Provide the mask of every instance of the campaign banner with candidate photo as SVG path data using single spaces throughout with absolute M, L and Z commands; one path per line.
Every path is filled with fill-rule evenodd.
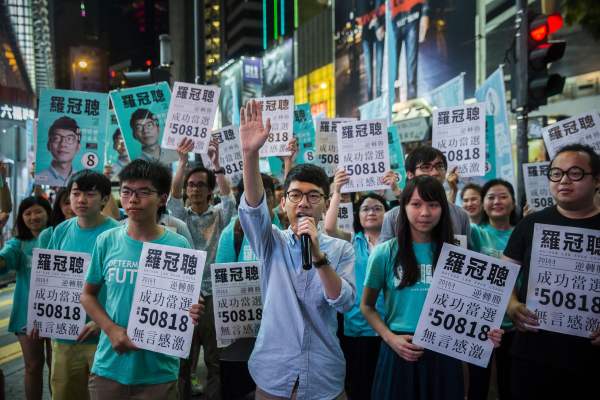
M 177 153 L 173 150 L 168 150 L 161 148 L 161 143 L 171 96 L 169 85 L 165 82 L 158 83 L 131 88 L 114 90 L 109 93 L 125 143 L 127 151 L 131 159 L 157 160 L 163 163 L 168 164 L 177 160 Z
M 107 119 L 105 155 L 105 164 L 110 166 L 110 173 L 111 179 L 115 180 L 122 168 L 128 164 L 130 160 L 120 127 L 119 127 L 117 118 L 114 110 L 109 110 Z
M 85 169 L 91 169 L 101 172 L 104 162 L 105 128 L 108 109 L 108 97 L 103 93 L 50 89 L 42 89 L 39 102 L 39 119 L 37 133 L 35 179 L 36 184 L 60 187 L 66 186 L 71 176 L 78 171 Z

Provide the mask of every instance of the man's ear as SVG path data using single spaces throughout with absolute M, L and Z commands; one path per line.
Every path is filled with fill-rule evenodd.
M 407 176 L 408 181 L 409 180 L 414 178 L 415 177 L 414 173 L 413 173 L 409 171 L 406 172 Z
M 285 207 L 285 205 L 286 197 L 285 195 L 281 197 L 280 202 L 280 207 L 283 211 Z
M 168 194 L 166 193 L 159 196 L 160 201 L 159 206 L 166 206 L 166 205 L 168 198 Z

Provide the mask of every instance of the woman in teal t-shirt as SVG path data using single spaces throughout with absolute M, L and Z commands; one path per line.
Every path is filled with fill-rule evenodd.
M 483 211 L 480 225 L 471 224 L 471 246 L 473 250 L 492 257 L 501 258 L 517 220 L 515 196 L 513 187 L 509 182 L 499 179 L 489 180 L 482 188 Z M 514 334 L 514 327 L 506 315 L 501 327 L 505 332 L 502 345 L 494 350 L 498 387 L 498 399 L 503 400 L 510 398 L 510 356 L 509 352 Z M 487 400 L 491 373 L 491 362 L 486 369 L 469 364 L 469 380 L 468 399 L 473 400 Z
M 368 322 L 383 339 L 379 355 L 371 397 L 377 399 L 418 398 L 422 400 L 437 399 L 462 400 L 464 396 L 462 362 L 456 359 L 424 349 L 411 342 L 432 278 L 433 270 L 444 242 L 453 243 L 452 225 L 444 187 L 434 177 L 419 176 L 409 180 L 401 196 L 397 237 L 376 247 L 369 258 L 361 309 Z M 374 305 L 381 289 L 384 293 L 385 311 L 385 321 L 381 318 Z M 501 335 L 501 331 L 492 329 L 490 336 L 496 343 Z
M 338 229 L 338 208 L 342 198 L 341 189 L 349 180 L 349 176 L 345 170 L 337 170 L 332 187 L 332 195 L 325 219 L 324 228 L 328 235 L 352 242 L 355 254 L 354 272 L 356 285 L 356 297 L 354 305 L 348 312 L 344 313 L 343 332 L 340 342 L 346 361 L 346 387 L 348 398 L 371 400 L 371 390 L 380 347 L 381 339 L 368 323 L 360 311 L 360 301 L 363 291 L 368 259 L 380 236 L 385 212 L 389 209 L 384 198 L 372 192 L 361 196 L 354 205 L 354 234 Z M 383 300 L 380 295 L 376 308 L 381 313 L 383 309 Z
M 0 251 L 0 271 L 5 272 L 9 269 L 16 269 L 16 287 L 14 292 L 13 303 L 8 329 L 17 335 L 23 354 L 25 366 L 25 379 L 24 379 L 26 398 L 30 400 L 42 398 L 43 370 L 45 357 L 44 352 L 44 347 L 48 348 L 48 359 L 50 346 L 48 339 L 37 339 L 29 338 L 26 334 L 28 300 L 30 283 L 32 250 L 36 247 L 40 247 L 38 238 L 41 232 L 47 227 L 51 213 L 50 203 L 42 197 L 29 197 L 21 201 L 15 225 L 15 237 L 8 241 Z

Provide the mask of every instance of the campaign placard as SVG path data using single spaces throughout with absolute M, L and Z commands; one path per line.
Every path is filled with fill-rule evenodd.
M 220 89 L 216 86 L 210 86 L 179 82 L 175 82 L 165 124 L 165 130 L 162 139 L 162 147 L 166 149 L 176 149 L 183 138 L 191 138 L 194 142 L 193 152 L 202 154 L 207 152 L 219 99 Z
M 108 97 L 103 93 L 50 89 L 42 88 L 39 103 L 36 155 L 35 176 L 35 184 L 62 187 L 66 186 L 71 176 L 77 172 L 86 169 L 91 169 L 101 173 L 104 164 L 105 128 L 108 109 Z
M 230 125 L 219 130 L 213 131 L 212 136 L 217 142 L 219 145 L 219 158 L 220 164 L 225 170 L 225 174 L 235 186 L 237 185 L 242 178 L 243 172 L 243 164 L 239 134 L 239 128 L 234 125 Z M 200 154 L 205 168 L 214 169 L 212 162 L 207 154 Z
M 535 163 L 527 163 L 522 165 L 525 187 L 526 199 L 530 209 L 537 211 L 554 205 L 554 200 L 549 189 L 549 182 L 547 175 L 550 163 L 548 162 L 539 162 Z
M 353 202 L 348 202 L 346 203 L 339 203 L 338 208 L 338 215 L 337 224 L 339 229 L 346 232 L 354 232 L 354 219 Z
M 119 126 L 116 115 L 113 110 L 109 110 L 108 115 L 106 134 L 105 159 L 105 163 L 111 166 L 111 180 L 116 180 L 119 173 L 130 161 L 130 159 L 125 144 L 124 139 Z
M 266 124 L 267 119 L 270 119 L 271 129 L 267 141 L 261 148 L 259 152 L 260 157 L 279 156 L 289 155 L 291 153 L 285 149 L 293 136 L 294 110 L 294 96 L 277 96 L 275 97 L 267 97 L 256 99 L 262 111 L 262 115 L 263 123 Z
M 344 193 L 379 190 L 390 188 L 383 181 L 384 175 L 390 168 L 387 126 L 386 120 L 373 120 L 346 122 L 341 124 L 337 131 L 340 166 L 344 168 L 350 177 L 349 182 L 340 189 Z
M 87 253 L 60 251 L 35 248 L 33 252 L 27 315 L 27 332 L 29 333 L 35 328 L 41 337 L 76 340 L 86 324 L 86 313 L 80 302 L 80 297 L 91 260 L 91 255 Z
M 591 333 L 600 329 L 600 231 L 573 227 L 551 225 L 535 223 L 526 304 L 528 309 L 536 314 L 539 324 L 537 328 L 550 331 L 589 338 Z
M 125 143 L 127 151 L 131 159 L 157 160 L 166 164 L 176 161 L 178 157 L 175 151 L 165 149 L 161 147 L 166 118 L 171 98 L 171 94 L 168 83 L 164 82 L 130 88 L 113 90 L 109 93 Z
M 457 172 L 461 177 L 484 176 L 486 172 L 486 164 L 485 153 L 486 149 L 485 108 L 485 103 L 473 104 L 447 108 L 440 108 L 433 111 L 432 146 L 443 152 L 448 162 L 448 171 L 458 166 Z
M 354 121 L 356 121 L 356 118 L 319 118 L 315 120 L 316 128 L 315 136 L 318 165 L 321 166 L 329 177 L 333 177 L 339 163 L 338 140 L 337 135 L 338 127 L 343 123 Z
M 590 111 L 574 117 L 562 120 L 543 129 L 543 137 L 546 149 L 551 159 L 553 159 L 560 148 L 566 145 L 577 143 L 586 144 L 590 146 L 598 153 L 600 153 L 600 117 L 597 111 Z
M 309 103 L 295 105 L 294 116 L 294 126 L 293 131 L 298 143 L 298 153 L 296 157 L 297 163 L 305 163 L 316 164 L 315 129 Z
M 206 252 L 196 250 L 145 242 L 143 246 L 137 274 L 135 290 L 127 328 L 127 333 L 133 343 L 139 348 L 181 358 L 188 358 L 194 329 L 189 312 L 191 306 L 199 301 L 202 274 L 205 267 Z
M 246 262 L 215 264 L 211 264 L 211 276 L 213 291 L 213 296 L 215 327 L 218 347 L 224 347 L 230 345 L 235 339 L 257 337 L 262 317 L 262 309 L 260 271 L 261 261 Z
M 483 367 L 487 367 L 494 345 L 488 338 L 489 331 L 500 327 L 514 285 L 519 271 L 518 265 L 471 251 L 464 248 L 445 243 L 442 248 L 416 329 L 413 339 L 413 343 L 424 348 Z

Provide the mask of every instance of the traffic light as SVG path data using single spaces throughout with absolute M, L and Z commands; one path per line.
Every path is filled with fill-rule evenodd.
M 564 55 L 566 44 L 565 40 L 548 40 L 549 35 L 559 30 L 563 24 L 563 20 L 560 14 L 556 13 L 551 15 L 535 14 L 531 15 L 528 21 L 528 84 L 527 109 L 531 111 L 536 109 L 541 105 L 547 104 L 547 98 L 562 92 L 566 78 L 558 74 L 549 74 L 547 64 L 558 60 Z
M 168 84 L 171 76 L 168 68 L 160 67 L 156 67 L 143 71 L 133 71 L 123 72 L 128 87 L 139 86 L 157 82 L 166 81 Z

